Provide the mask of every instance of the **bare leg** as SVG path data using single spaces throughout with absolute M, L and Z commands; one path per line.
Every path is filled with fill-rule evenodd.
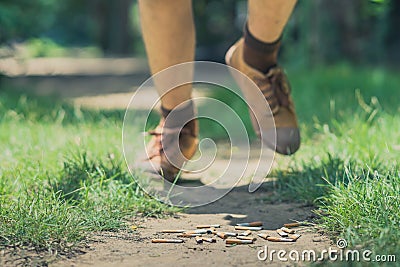
M 193 68 L 183 70 L 183 71 L 159 75 L 154 80 L 158 93 L 161 97 L 161 112 L 162 118 L 158 127 L 151 133 L 153 137 L 146 150 L 147 158 L 144 162 L 143 169 L 150 172 L 156 172 L 172 182 L 185 162 L 195 154 L 197 147 L 198 121 L 194 120 L 188 121 L 194 117 L 194 108 L 193 103 L 183 106 L 179 104 L 191 99 L 192 84 L 183 85 L 169 91 L 169 86 L 186 81 L 191 81 L 193 74 Z M 193 19 L 191 0 L 139 0 L 141 23 L 149 64 L 152 72 L 154 74 L 174 65 L 186 62 L 194 61 L 195 43 L 195 31 Z
M 192 10 L 192 4 L 191 0 L 139 0 L 139 4 L 141 20 L 141 25 L 150 67 L 153 74 L 158 72 L 173 65 L 194 60 L 195 42 L 195 31 Z M 181 103 L 191 98 L 192 87 L 190 84 L 181 86 L 173 90 L 161 97 L 162 106 L 167 109 L 172 109 Z M 159 94 L 161 95 L 165 92 L 157 88 Z
M 248 0 L 248 24 L 249 30 L 255 37 L 261 41 L 268 43 L 274 42 L 280 37 L 285 26 L 292 12 L 297 0 Z
M 247 24 L 242 38 L 230 48 L 226 55 L 226 61 L 230 66 L 234 67 L 252 79 L 262 92 L 272 111 L 275 124 L 269 124 L 259 125 L 253 120 L 253 127 L 267 145 L 273 148 L 279 153 L 287 155 L 295 153 L 298 149 L 300 145 L 300 135 L 293 102 L 290 93 L 290 87 L 283 69 L 279 65 L 277 59 L 281 41 L 281 36 L 284 28 L 296 4 L 296 0 L 248 0 L 248 7 L 249 11 Z M 264 116 L 263 108 L 263 104 L 253 100 L 252 116 Z M 240 85 L 243 91 L 248 94 L 247 98 L 251 99 L 256 96 L 246 90 L 246 86 Z

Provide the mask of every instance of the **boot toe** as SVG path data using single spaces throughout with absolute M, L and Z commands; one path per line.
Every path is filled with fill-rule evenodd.
M 293 154 L 299 149 L 300 145 L 300 132 L 298 128 L 277 128 L 276 131 L 276 152 L 277 152 L 284 155 L 291 155 Z
M 276 131 L 272 130 L 268 130 L 263 133 L 262 136 L 263 141 L 269 148 L 274 149 L 278 153 L 284 155 L 291 155 L 295 153 L 299 149 L 300 145 L 300 133 L 298 128 L 277 128 Z

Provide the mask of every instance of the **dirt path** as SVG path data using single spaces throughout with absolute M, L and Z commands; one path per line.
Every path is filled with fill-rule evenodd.
M 276 235 L 273 230 L 292 220 L 311 220 L 313 216 L 311 207 L 290 203 L 267 204 L 264 198 L 272 192 L 262 188 L 250 195 L 243 187 L 238 187 L 223 198 L 209 205 L 191 209 L 168 219 L 137 219 L 132 222 L 140 227 L 133 233 L 102 233 L 95 236 L 86 254 L 81 255 L 75 258 L 58 261 L 53 266 L 201 266 L 262 266 L 272 262 L 258 260 L 257 255 L 258 251 L 267 245 L 269 251 L 282 249 L 287 251 L 294 250 L 300 251 L 312 249 L 318 251 L 328 248 L 331 244 L 329 239 L 316 232 L 314 228 L 306 227 L 298 228 L 297 232 L 303 235 L 294 243 L 273 243 L 260 238 L 252 245 L 241 245 L 233 247 L 226 247 L 224 241 L 217 238 L 217 244 L 196 244 L 195 239 L 186 239 L 184 244 L 151 244 L 151 238 L 162 238 L 175 237 L 177 234 L 164 234 L 158 233 L 163 229 L 194 229 L 197 224 L 221 224 L 222 230 L 233 231 L 233 225 L 239 222 L 262 220 L 267 231 L 262 231 Z M 282 266 L 282 262 L 275 260 L 272 264 L 276 266 Z
M 71 258 L 62 257 L 51 263 L 51 266 L 205 266 L 263 266 L 268 264 L 272 266 L 293 265 L 293 262 L 281 262 L 276 259 L 272 262 L 258 260 L 257 252 L 267 246 L 269 251 L 274 250 L 284 250 L 288 253 L 293 249 L 300 253 L 304 250 L 322 251 L 333 244 L 327 237 L 320 234 L 314 228 L 308 227 L 299 228 L 296 232 L 302 235 L 295 243 L 275 243 L 258 238 L 254 244 L 226 247 L 225 242 L 217 237 L 217 243 L 207 244 L 196 244 L 195 239 L 186 239 L 183 244 L 151 244 L 151 238 L 175 237 L 175 234 L 160 234 L 159 231 L 163 229 L 194 229 L 197 224 L 220 224 L 223 231 L 233 231 L 233 226 L 238 222 L 263 221 L 265 232 L 276 235 L 275 230 L 284 224 L 293 221 L 313 221 L 312 207 L 294 203 L 270 203 L 270 197 L 273 193 L 270 184 L 274 179 L 270 179 L 255 192 L 250 195 L 246 183 L 240 183 L 228 194 L 222 198 L 208 205 L 190 209 L 173 217 L 165 219 L 158 219 L 134 218 L 131 223 L 139 228 L 133 232 L 104 232 L 98 233 L 91 237 L 89 244 L 84 250 L 82 254 Z M 73 99 L 76 103 L 86 106 L 101 108 L 117 108 L 126 106 L 127 94 L 115 94 L 111 95 Z M 213 178 L 213 171 L 221 168 L 219 164 L 224 164 L 221 157 L 203 179 L 204 183 Z M 146 94 L 143 99 L 151 99 Z M 298 265 L 305 265 L 301 261 Z M 13 260 L 8 262 L 18 263 Z
M 297 232 L 303 235 L 294 243 L 274 243 L 258 238 L 253 245 L 241 245 L 233 247 L 226 247 L 225 242 L 217 237 L 217 244 L 196 244 L 195 239 L 186 239 L 184 244 L 151 244 L 151 238 L 162 238 L 175 237 L 175 234 L 159 234 L 161 229 L 194 229 L 197 224 L 220 224 L 225 231 L 233 231 L 233 227 L 236 223 L 263 220 L 265 232 L 276 235 L 275 230 L 284 224 L 293 221 L 313 220 L 312 207 L 294 203 L 271 203 L 270 199 L 273 194 L 273 190 L 270 184 L 275 180 L 271 178 L 252 194 L 248 193 L 248 181 L 243 180 L 228 194 L 222 198 L 208 205 L 190 209 L 173 217 L 165 219 L 152 219 L 136 218 L 131 223 L 140 227 L 133 233 L 124 232 L 114 233 L 100 233 L 94 236 L 86 253 L 71 259 L 65 259 L 55 262 L 52 266 L 263 266 L 272 262 L 258 260 L 257 253 L 267 245 L 269 251 L 282 249 L 286 251 L 296 250 L 300 253 L 304 250 L 322 251 L 333 244 L 327 237 L 320 234 L 315 228 L 307 227 L 300 228 Z M 209 170 L 201 175 L 201 182 L 206 185 L 215 178 L 215 174 L 223 170 L 226 163 L 220 155 Z M 293 263 L 283 263 L 275 259 L 271 266 L 293 265 Z M 107 96 L 105 102 L 110 103 L 111 99 L 117 99 L 116 103 L 121 103 L 120 99 Z M 85 105 L 90 102 L 83 98 L 80 104 Z M 249 161 L 249 166 L 256 166 L 257 162 Z M 102 101 L 95 102 L 97 106 L 103 107 Z M 216 184 L 215 190 L 221 189 L 222 184 Z M 148 95 L 144 95 L 142 99 L 153 99 Z M 233 167 L 231 171 L 240 173 L 241 170 L 237 170 Z M 233 162 L 232 166 L 241 166 Z M 301 261 L 298 265 L 304 265 Z

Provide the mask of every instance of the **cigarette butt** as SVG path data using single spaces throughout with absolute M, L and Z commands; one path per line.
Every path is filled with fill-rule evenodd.
M 205 234 L 207 233 L 207 230 L 205 229 L 198 229 L 193 231 L 196 233 Z
M 203 243 L 203 238 L 199 236 L 196 236 L 195 239 L 197 244 L 199 244 Z
M 238 226 L 247 226 L 254 227 L 261 226 L 264 224 L 260 221 L 257 221 L 248 223 L 243 223 L 235 224 Z
M 253 240 L 248 240 L 232 239 L 226 239 L 226 244 L 252 244 L 253 242 Z
M 291 240 L 292 238 L 294 242 L 295 241 L 302 235 L 298 234 L 289 234 L 288 238 L 289 237 Z
M 271 236 L 265 233 L 260 233 L 262 234 L 258 234 L 258 236 L 264 239 L 266 239 Z
M 237 233 L 229 232 L 216 232 L 216 235 L 221 238 L 224 239 L 225 239 L 229 237 L 236 237 L 237 235 Z
M 235 238 L 242 240 L 252 240 L 253 242 L 257 240 L 257 238 L 253 237 L 242 236 L 238 236 Z
M 227 235 L 225 233 L 221 232 L 216 232 L 216 235 L 222 239 L 226 239 L 227 237 Z
M 220 225 L 218 224 L 213 224 L 209 225 L 197 225 L 196 227 L 197 229 L 210 228 L 220 228 Z
M 296 222 L 297 223 L 289 223 L 282 225 L 285 227 L 289 228 L 302 226 L 304 224 L 300 223 Z
M 201 234 L 195 233 L 183 233 L 176 236 L 179 237 L 186 237 L 184 238 L 196 237 L 201 236 Z
M 251 231 L 249 230 L 245 230 L 247 231 L 238 234 L 238 236 L 247 236 L 251 234 Z
M 223 233 L 227 236 L 235 237 L 239 234 L 232 232 L 225 232 Z
M 152 243 L 183 243 L 184 241 L 185 240 L 179 239 L 152 239 Z
M 287 227 L 282 227 L 281 230 L 289 234 L 293 234 L 296 232 L 292 229 L 286 228 Z
M 196 230 L 183 232 L 186 234 L 206 234 L 207 232 L 207 230 L 205 229 L 196 229 Z
M 268 241 L 277 242 L 293 242 L 294 240 L 289 238 L 277 237 L 272 237 L 270 236 L 266 238 Z
M 288 233 L 285 232 L 281 229 L 277 229 L 276 232 L 282 237 L 288 237 Z
M 206 229 L 207 230 L 207 234 L 215 234 L 216 230 L 214 227 L 210 227 L 212 228 Z
M 186 231 L 187 230 L 177 229 L 179 230 L 166 229 L 168 230 L 163 230 L 160 232 L 165 233 L 182 233 Z
M 213 243 L 217 242 L 215 241 L 217 240 L 213 237 L 207 238 L 209 237 L 202 237 L 202 240 L 206 242 Z
M 257 231 L 262 230 L 262 227 L 258 227 L 244 226 L 235 226 L 235 230 L 244 230 Z

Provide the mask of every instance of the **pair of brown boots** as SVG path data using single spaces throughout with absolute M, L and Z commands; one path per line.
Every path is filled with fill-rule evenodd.
M 300 145 L 300 136 L 293 102 L 290 93 L 290 87 L 283 69 L 278 66 L 274 66 L 264 73 L 246 63 L 243 52 L 244 46 L 244 39 L 242 38 L 227 51 L 226 58 L 226 63 L 246 75 L 258 86 L 268 103 L 274 118 L 276 131 L 276 139 L 273 147 L 277 153 L 286 155 L 290 155 L 297 151 Z M 147 148 L 148 162 L 152 167 L 152 172 L 156 172 L 160 174 L 169 181 L 173 181 L 175 177 L 182 167 L 184 163 L 193 157 L 197 149 L 198 141 L 198 120 L 192 119 L 182 127 L 178 127 L 165 123 L 168 112 L 164 111 L 159 125 L 155 130 L 150 132 L 153 137 Z M 259 131 L 275 131 L 275 129 L 264 129 L 258 126 L 253 115 L 252 117 L 253 127 L 259 136 L 266 134 Z M 193 113 L 193 104 L 191 103 L 180 111 L 175 111 L 179 114 Z M 257 113 L 257 106 L 252 110 Z M 260 107 L 261 110 L 266 107 Z

